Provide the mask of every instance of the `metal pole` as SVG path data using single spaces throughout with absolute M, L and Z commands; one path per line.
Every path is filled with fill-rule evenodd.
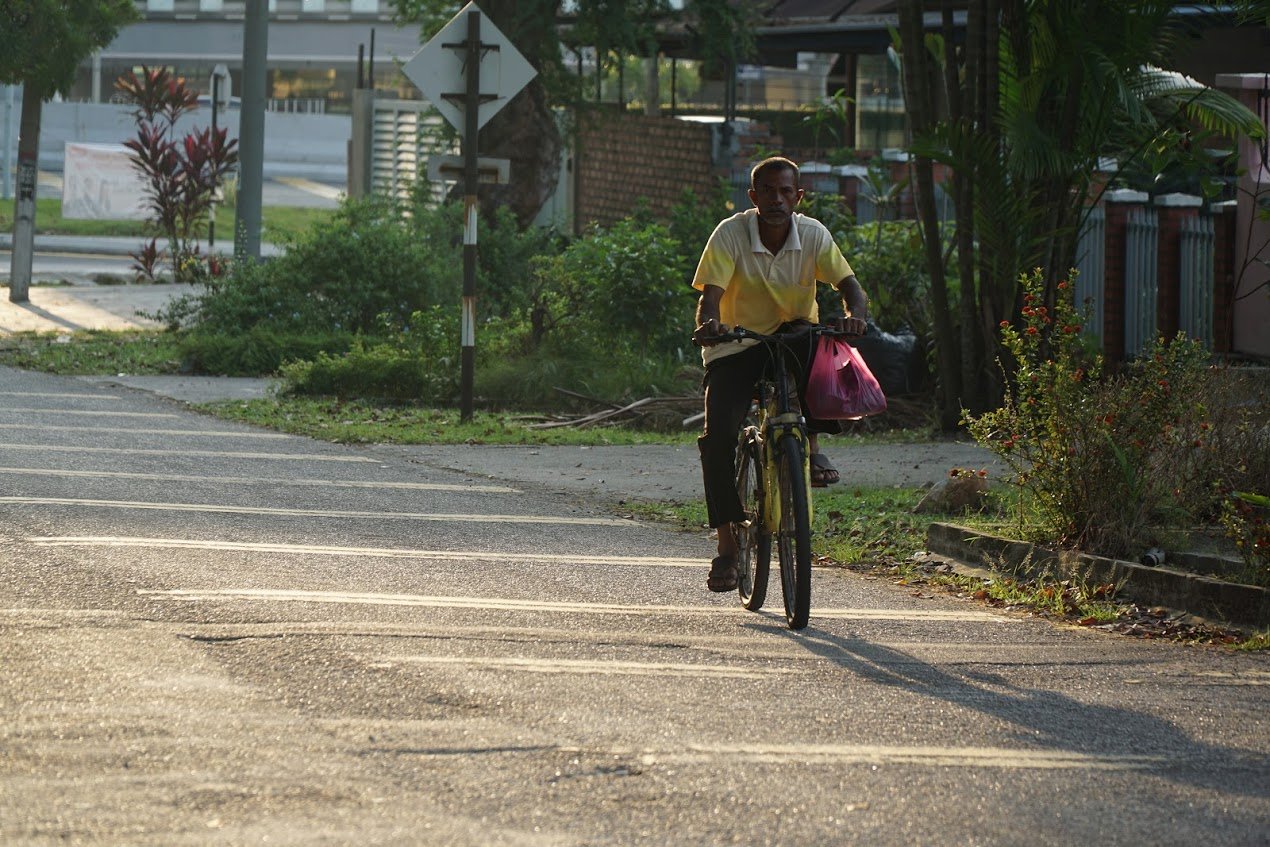
M 10 301 L 17 303 L 27 302 L 32 273 L 38 178 L 39 139 L 43 101 L 36 87 L 27 84 L 23 91 L 21 120 L 19 129 L 17 194 L 15 202 L 13 240 L 10 277 Z
M 212 98 L 211 107 L 211 130 L 214 141 L 217 131 L 218 103 L 219 98 L 220 76 L 214 72 L 211 77 Z M 215 195 L 209 205 L 208 238 L 209 255 L 215 243 L 215 224 L 216 208 Z
M 13 163 L 13 117 L 18 87 L 10 85 L 0 86 L 4 93 L 3 118 L 0 124 L 0 199 L 12 199 L 14 195 L 12 171 Z
M 240 176 L 237 200 L 234 252 L 236 260 L 259 260 L 262 210 L 263 157 L 267 62 L 268 9 L 267 0 L 247 0 L 244 22 L 243 81 L 240 109 L 239 155 Z
M 480 11 L 468 11 L 465 71 L 466 76 L 465 125 L 463 140 L 465 208 L 464 246 L 463 251 L 464 267 L 461 326 L 461 421 L 469 423 L 473 414 L 473 400 L 475 353 L 475 310 L 477 261 L 478 179 L 478 113 L 480 102 Z

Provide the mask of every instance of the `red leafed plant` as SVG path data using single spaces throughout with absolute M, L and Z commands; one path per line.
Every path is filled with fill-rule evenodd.
M 137 126 L 136 136 L 125 141 L 133 168 L 143 176 L 150 221 L 168 241 L 167 254 L 176 281 L 195 281 L 207 275 L 205 260 L 200 254 L 195 233 L 206 219 L 221 183 L 238 162 L 237 140 L 228 140 L 226 129 L 194 129 L 180 137 L 175 129 L 179 119 L 197 106 L 197 93 L 186 86 L 183 78 L 173 76 L 167 69 L 142 67 L 140 73 L 131 72 L 117 79 L 114 87 L 133 105 Z M 158 264 L 154 240 L 137 257 L 137 270 L 153 279 Z

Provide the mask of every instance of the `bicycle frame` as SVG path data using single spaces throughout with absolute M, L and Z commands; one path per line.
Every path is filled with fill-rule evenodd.
M 777 445 L 784 434 L 794 434 L 803 445 L 803 472 L 805 484 L 810 487 L 810 455 L 806 424 L 803 416 L 790 401 L 789 375 L 783 351 L 777 343 L 771 346 L 776 353 L 772 365 L 774 372 L 771 378 L 765 377 L 758 382 L 759 419 L 757 428 L 760 433 L 763 462 L 764 526 L 772 534 L 778 533 L 781 517 L 781 493 L 777 478 Z M 808 503 L 808 521 L 812 518 L 810 497 Z

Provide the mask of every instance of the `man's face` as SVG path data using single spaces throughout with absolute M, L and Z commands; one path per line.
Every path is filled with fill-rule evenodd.
M 760 221 L 770 226 L 783 226 L 789 222 L 791 216 L 804 193 L 796 184 L 794 172 L 787 168 L 768 168 L 758 176 L 755 187 L 749 190 L 749 197 L 759 212 Z

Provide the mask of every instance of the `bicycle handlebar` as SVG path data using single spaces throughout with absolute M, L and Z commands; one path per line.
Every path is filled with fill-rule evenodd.
M 738 326 L 724 333 L 714 336 L 710 340 L 716 343 L 737 342 L 746 339 L 751 339 L 764 342 L 786 343 L 811 336 L 825 335 L 837 338 L 860 338 L 862 334 L 837 330 L 825 325 L 809 324 L 794 330 L 771 334 L 763 334 Z M 694 340 L 697 345 L 701 344 Z

